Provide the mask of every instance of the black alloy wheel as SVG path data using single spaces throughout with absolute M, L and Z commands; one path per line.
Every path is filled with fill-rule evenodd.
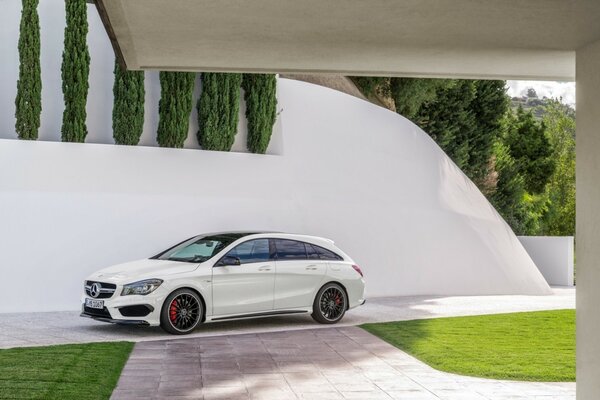
M 344 289 L 339 285 L 335 283 L 330 283 L 321 288 L 317 294 L 313 306 L 313 311 L 312 316 L 318 323 L 331 324 L 336 323 L 342 319 L 348 306 L 348 300 Z
M 202 319 L 204 310 L 199 296 L 191 290 L 187 289 L 181 289 L 174 292 L 165 299 L 161 313 L 161 327 L 170 334 L 187 334 L 193 331 Z

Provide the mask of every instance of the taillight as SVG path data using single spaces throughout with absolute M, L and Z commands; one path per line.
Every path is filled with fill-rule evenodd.
M 364 277 L 363 273 L 359 266 L 357 265 L 352 265 L 353 269 L 361 275 L 361 277 Z

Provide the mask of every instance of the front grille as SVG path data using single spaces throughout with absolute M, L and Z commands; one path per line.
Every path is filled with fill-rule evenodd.
M 111 298 L 114 294 L 116 290 L 116 285 L 111 283 L 107 283 L 94 281 L 86 281 L 84 286 L 86 295 L 94 298 L 101 299 Z M 97 296 L 92 296 L 92 285 L 95 284 L 99 285 L 99 292 Z
M 106 307 L 102 309 L 97 309 L 84 306 L 83 308 L 83 312 L 88 315 L 96 317 L 102 317 L 110 319 L 112 319 L 112 317 L 110 313 Z

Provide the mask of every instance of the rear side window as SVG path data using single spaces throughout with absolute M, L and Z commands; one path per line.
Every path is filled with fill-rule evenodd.
M 307 252 L 308 259 L 320 259 L 320 255 L 319 254 L 315 247 L 312 244 L 306 243 L 305 244 Z
M 240 259 L 241 264 L 270 261 L 269 243 L 269 239 L 255 239 L 240 244 L 228 252 L 226 256 L 232 256 Z
M 274 241 L 278 260 L 303 260 L 307 259 L 307 254 L 306 250 L 305 243 L 292 240 L 284 239 L 275 239 Z
M 312 245 L 318 253 L 319 254 L 319 258 L 323 260 L 343 260 L 343 258 L 337 254 L 331 251 L 316 245 Z

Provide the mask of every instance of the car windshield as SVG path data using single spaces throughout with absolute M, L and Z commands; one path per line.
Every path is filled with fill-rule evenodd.
M 228 233 L 226 234 L 204 235 L 194 237 L 183 242 L 151 258 L 153 259 L 168 260 L 175 261 L 196 263 L 200 263 L 208 260 L 217 254 L 226 247 L 238 239 L 251 233 Z

